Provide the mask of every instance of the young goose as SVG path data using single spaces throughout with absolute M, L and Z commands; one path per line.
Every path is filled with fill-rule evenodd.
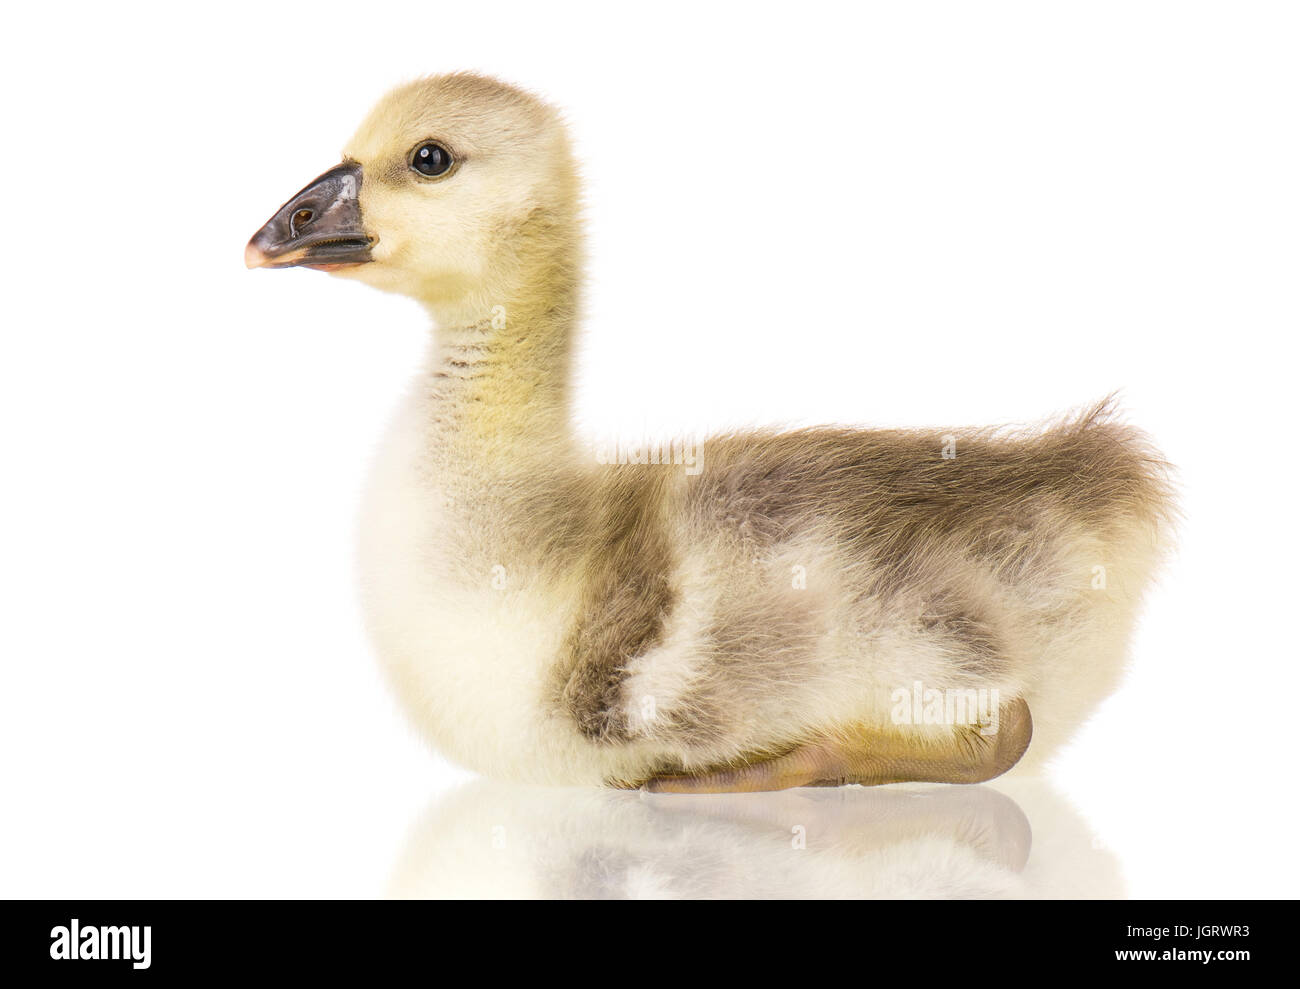
M 437 324 L 430 363 L 406 399 L 379 456 L 366 505 L 362 559 L 368 617 L 379 654 L 415 720 L 448 756 L 481 772 L 525 781 L 633 786 L 674 792 L 764 790 L 814 784 L 981 781 L 1007 771 L 1032 746 L 1037 758 L 1059 744 L 1116 682 L 1139 598 L 1158 559 L 1172 505 L 1162 463 L 1138 433 L 1117 423 L 1106 404 L 1037 432 L 807 430 L 729 435 L 705 442 L 682 464 L 601 464 L 569 432 L 569 376 L 583 260 L 578 181 L 564 129 L 555 112 L 531 95 L 488 78 L 454 73 L 398 87 L 378 104 L 332 168 L 286 203 L 247 245 L 249 267 L 309 266 L 419 299 Z

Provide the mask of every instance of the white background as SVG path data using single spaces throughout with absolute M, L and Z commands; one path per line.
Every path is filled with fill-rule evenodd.
M 1266 3 L 661 4 L 640 8 L 475 3 L 218 5 L 201 8 L 25 5 L 8 13 L 0 69 L 4 97 L 0 416 L 0 893 L 7 896 L 382 896 L 421 813 L 466 775 L 423 749 L 391 704 L 360 627 L 353 563 L 358 494 L 374 444 L 428 341 L 424 315 L 414 304 L 310 271 L 245 272 L 243 243 L 284 200 L 331 164 L 362 115 L 387 87 L 421 73 L 476 68 L 525 85 L 566 109 L 587 177 L 591 267 L 578 416 L 589 428 L 643 435 L 757 422 L 964 425 L 1036 420 L 1123 388 L 1123 406 L 1179 467 L 1186 518 L 1180 551 L 1146 609 L 1127 681 L 1054 766 L 1053 784 L 1121 864 L 1131 896 L 1296 895 L 1296 375 L 1300 241 L 1300 24 L 1292 6 Z

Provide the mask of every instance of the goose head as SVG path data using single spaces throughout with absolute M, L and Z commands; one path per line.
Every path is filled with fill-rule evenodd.
M 249 242 L 244 259 L 249 268 L 308 267 L 416 298 L 437 313 L 464 307 L 478 313 L 510 298 L 531 265 L 576 239 L 576 175 L 564 128 L 553 109 L 523 91 L 483 76 L 455 74 L 422 79 L 394 89 L 379 102 L 344 149 L 342 162 L 323 173 L 283 205 Z

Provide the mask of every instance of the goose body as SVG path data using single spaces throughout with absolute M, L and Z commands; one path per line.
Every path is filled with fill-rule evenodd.
M 598 784 L 684 791 L 772 789 L 803 784 L 921 780 L 975 782 L 1049 755 L 1118 682 L 1135 613 L 1166 541 L 1172 503 L 1161 460 L 1138 432 L 1120 423 L 1107 403 L 1034 431 L 884 431 L 835 429 L 732 434 L 705 441 L 687 455 L 608 463 L 571 433 L 568 418 L 570 356 L 582 272 L 577 182 L 564 131 L 553 111 L 528 94 L 481 76 L 453 75 L 422 80 L 391 92 L 364 123 L 339 166 L 290 200 L 249 244 L 249 265 L 320 267 L 422 300 L 437 324 L 429 362 L 407 394 L 378 455 L 364 508 L 362 561 L 367 612 L 378 653 L 412 718 L 448 757 L 486 774 L 532 782 Z

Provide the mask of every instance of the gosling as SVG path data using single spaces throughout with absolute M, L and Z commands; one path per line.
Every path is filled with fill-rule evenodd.
M 832 428 L 728 434 L 660 456 L 596 457 L 569 429 L 570 373 L 583 263 L 578 179 L 566 132 L 556 111 L 523 90 L 474 74 L 419 79 L 384 96 L 346 147 L 342 161 L 289 200 L 248 243 L 248 267 L 308 267 L 416 298 L 435 322 L 430 361 L 406 397 L 377 458 L 364 507 L 362 569 L 368 626 L 384 666 L 411 717 L 446 756 L 485 774 L 523 781 L 701 792 L 769 790 L 808 785 L 986 781 L 1018 763 L 1041 763 L 1117 684 L 1139 602 L 1166 547 L 1174 510 L 1166 465 L 1141 434 L 1120 422 L 1108 401 L 1038 431 L 879 431 Z

